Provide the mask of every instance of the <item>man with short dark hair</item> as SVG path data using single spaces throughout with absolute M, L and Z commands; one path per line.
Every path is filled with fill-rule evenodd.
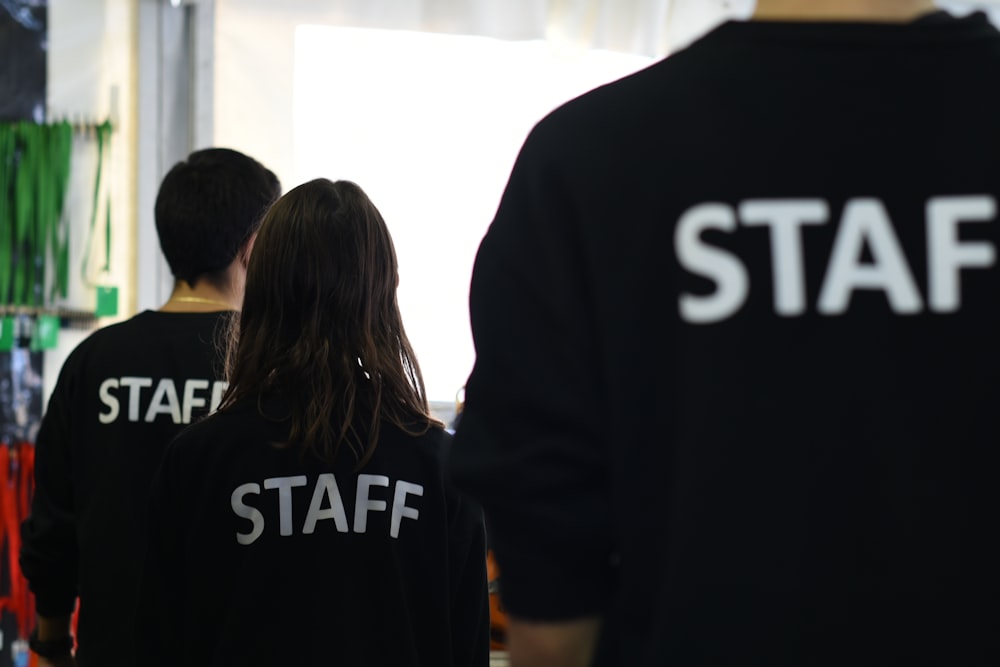
M 169 171 L 161 184 L 155 206 L 155 219 L 161 247 L 176 280 L 172 295 L 158 311 L 145 311 L 126 321 L 99 330 L 82 342 L 65 362 L 43 418 L 36 444 L 35 493 L 30 514 L 22 526 L 21 567 L 36 598 L 38 625 L 30 643 L 42 666 L 133 665 L 136 653 L 132 645 L 132 621 L 144 544 L 146 493 L 165 446 L 180 429 L 216 407 L 226 386 L 217 347 L 220 330 L 242 303 L 246 265 L 259 221 L 281 192 L 277 177 L 255 160 L 234 150 L 215 148 L 196 151 Z M 70 623 L 77 597 L 80 602 L 75 658 Z
M 931 0 L 760 0 L 753 20 L 727 23 L 664 61 L 566 104 L 539 123 L 522 149 L 494 221 L 478 252 L 470 298 L 477 357 L 449 465 L 460 487 L 482 502 L 491 523 L 514 667 L 709 665 L 735 667 L 983 666 L 1000 664 L 1000 555 L 993 529 L 1000 500 L 1000 381 L 1000 219 L 1000 35 L 982 13 L 959 18 L 935 10 Z

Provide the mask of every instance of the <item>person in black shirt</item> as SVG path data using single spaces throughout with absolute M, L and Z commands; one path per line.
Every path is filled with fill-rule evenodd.
M 1000 410 L 1000 273 L 997 250 L 1000 240 L 1000 34 L 982 13 L 956 18 L 918 0 L 760 0 L 753 20 L 728 22 L 661 62 L 567 103 L 537 124 L 524 144 L 496 215 L 477 255 L 469 301 L 477 356 L 449 464 L 457 486 L 482 502 L 501 573 L 512 663 L 515 667 L 708 665 L 790 667 L 1000 665 L 1000 551 L 992 528 L 1000 501 Z
M 39 665 L 115 666 L 132 664 L 131 626 L 144 544 L 144 510 L 149 484 L 167 443 L 181 428 L 217 406 L 226 387 L 216 343 L 224 325 L 241 302 L 245 268 L 255 232 L 265 210 L 281 193 L 277 177 L 254 159 L 231 149 L 213 148 L 195 152 L 169 170 L 160 187 L 155 206 L 155 220 L 161 248 L 176 280 L 170 299 L 157 311 L 144 311 L 130 319 L 98 330 L 81 343 L 66 360 L 44 415 L 36 443 L 35 491 L 30 514 L 22 524 L 21 568 L 35 597 L 38 619 L 30 645 L 39 657 Z M 70 619 L 79 598 L 75 657 Z
M 458 494 L 445 479 L 443 467 L 451 436 L 430 417 L 420 370 L 404 330 L 396 299 L 397 263 L 389 232 L 378 210 L 355 183 L 319 179 L 294 188 L 274 205 L 262 223 L 249 263 L 243 307 L 230 342 L 227 367 L 230 384 L 219 411 L 187 429 L 171 443 L 152 488 L 149 517 L 150 539 L 137 611 L 138 663 L 145 666 L 300 665 L 338 664 L 395 667 L 480 667 L 489 661 L 489 621 L 484 524 L 481 510 Z

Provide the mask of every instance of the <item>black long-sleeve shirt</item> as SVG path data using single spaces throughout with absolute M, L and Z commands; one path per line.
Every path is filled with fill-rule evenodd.
M 337 664 L 394 667 L 485 667 L 489 653 L 489 619 L 484 525 L 481 509 L 455 491 L 444 477 L 444 459 L 452 437 L 438 427 L 419 437 L 409 436 L 390 424 L 383 424 L 374 457 L 360 471 L 346 446 L 332 466 L 292 448 L 274 446 L 286 441 L 288 424 L 263 418 L 253 404 L 218 413 L 184 431 L 170 446 L 152 489 L 149 523 L 150 543 L 145 561 L 137 614 L 138 645 L 144 647 L 139 664 L 146 666 L 301 665 Z M 266 414 L 281 414 L 268 406 Z
M 132 623 L 141 557 L 144 552 L 145 509 L 149 485 L 167 444 L 182 428 L 217 405 L 226 386 L 221 378 L 220 338 L 227 313 L 170 313 L 146 311 L 124 322 L 98 330 L 81 343 L 66 360 L 43 417 L 36 443 L 35 491 L 29 517 L 22 523 L 21 567 L 36 598 L 36 610 L 43 616 L 69 615 L 80 597 L 77 664 L 107 667 L 132 664 Z
M 1000 266 L 1000 35 L 981 14 L 957 20 L 941 14 L 909 24 L 731 22 L 658 64 L 567 103 L 538 124 L 523 147 L 496 216 L 479 250 L 472 283 L 471 316 L 477 355 L 450 464 L 458 485 L 483 503 L 503 578 L 504 605 L 513 616 L 556 621 L 600 613 L 605 621 L 596 665 L 660 666 L 1000 665 L 1000 553 L 994 527 L 1000 504 Z

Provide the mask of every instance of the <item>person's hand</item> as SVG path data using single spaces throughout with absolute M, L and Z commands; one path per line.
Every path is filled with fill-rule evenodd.
M 77 663 L 74 656 L 69 655 L 55 659 L 48 659 L 40 656 L 36 656 L 37 660 L 36 667 L 77 667 Z

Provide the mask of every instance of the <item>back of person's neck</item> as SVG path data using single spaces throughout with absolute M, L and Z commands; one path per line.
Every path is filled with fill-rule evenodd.
M 937 10 L 933 0 L 758 0 L 757 7 L 751 20 L 766 21 L 819 22 L 819 21 L 906 23 Z
M 178 280 L 168 301 L 161 306 L 160 311 L 165 312 L 215 312 L 227 310 L 239 310 L 241 303 L 232 290 L 225 290 L 205 281 L 196 281 L 194 288 L 184 281 Z

